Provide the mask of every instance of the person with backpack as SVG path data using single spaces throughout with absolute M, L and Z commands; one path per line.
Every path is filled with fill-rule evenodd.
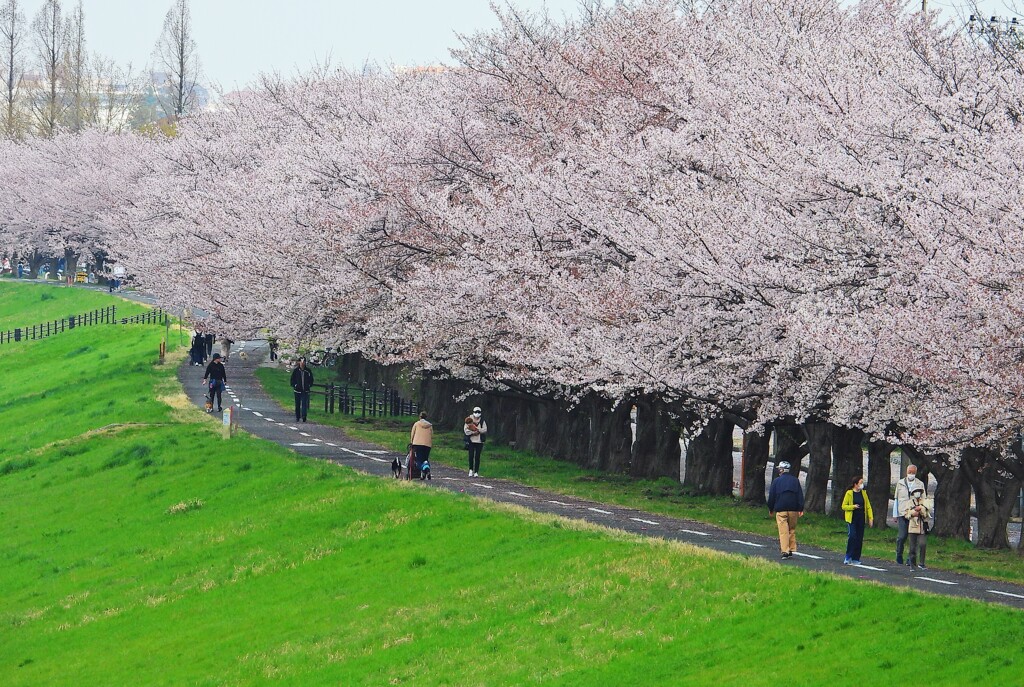
M 908 554 L 908 564 L 912 572 L 916 572 L 917 568 L 926 569 L 925 558 L 930 512 L 924 501 L 924 484 L 918 481 L 918 485 L 911 488 L 911 497 L 904 515 L 908 522 L 909 549 Z
M 848 541 L 843 565 L 860 565 L 866 523 L 872 521 L 873 513 L 870 501 L 867 493 L 864 489 L 864 480 L 862 476 L 857 476 L 853 481 L 851 487 L 844 496 L 842 507 L 848 527 Z
M 803 516 L 805 503 L 802 488 L 797 477 L 790 473 L 791 465 L 788 461 L 782 461 L 776 466 L 780 474 L 772 483 L 769 490 L 768 503 L 769 514 L 776 518 L 779 535 L 781 554 L 782 559 L 790 559 L 797 549 L 796 538 L 796 529 L 799 517 Z
M 468 452 L 469 470 L 468 477 L 479 477 L 479 468 L 483 445 L 486 441 L 487 425 L 482 418 L 482 411 L 480 407 L 474 407 L 471 415 L 465 418 L 464 427 L 464 437 L 465 447 Z
M 910 564 L 908 560 L 905 564 L 904 549 L 909 533 L 909 521 L 904 515 L 910 504 L 912 490 L 920 487 L 925 492 L 925 484 L 917 479 L 918 468 L 915 464 L 909 464 L 907 470 L 905 478 L 897 482 L 894 497 L 893 516 L 897 521 L 896 561 L 898 565 Z
M 314 378 L 312 373 L 306 366 L 306 361 L 304 357 L 299 357 L 298 366 L 293 370 L 290 381 L 295 397 L 295 410 L 296 422 L 306 422 L 310 399 L 311 388 L 314 382 Z
M 218 412 L 222 412 L 222 393 L 226 385 L 227 378 L 226 374 L 226 370 L 222 362 L 220 362 L 221 354 L 214 354 L 209 364 L 206 369 L 203 379 L 205 384 L 208 380 L 209 388 L 209 398 L 211 403 L 216 402 Z

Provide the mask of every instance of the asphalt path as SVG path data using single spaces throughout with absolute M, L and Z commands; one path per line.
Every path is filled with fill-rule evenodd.
M 467 471 L 432 463 L 432 479 L 420 484 L 504 503 L 511 503 L 534 511 L 567 517 L 648 537 L 658 537 L 727 553 L 770 560 L 780 565 L 837 574 L 846 577 L 954 597 L 968 598 L 1024 609 L 1024 585 L 993 581 L 967 575 L 930 569 L 913 572 L 891 560 L 863 558 L 861 566 L 842 565 L 842 554 L 801 544 L 793 558 L 781 560 L 778 539 L 725 529 L 711 525 L 558 494 L 505 480 L 467 476 Z M 233 405 L 238 426 L 251 434 L 284 445 L 300 455 L 346 465 L 364 473 L 393 479 L 390 463 L 398 454 L 379 446 L 351 439 L 341 429 L 314 423 L 294 423 L 293 410 L 283 408 L 265 392 L 253 373 L 269 353 L 265 342 L 243 342 L 235 346 L 226 365 L 229 380 L 223 401 Z M 206 389 L 202 382 L 203 369 L 185 363 L 179 369 L 179 378 L 190 400 L 203 407 Z

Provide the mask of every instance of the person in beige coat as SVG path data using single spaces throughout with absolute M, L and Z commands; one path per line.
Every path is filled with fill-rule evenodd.
M 428 421 L 426 412 L 421 412 L 419 420 L 412 425 L 410 443 L 412 445 L 413 457 L 417 464 L 421 465 L 429 459 L 429 455 L 432 447 L 433 429 L 432 424 Z M 410 475 L 412 472 L 412 467 L 410 464 L 409 469 Z
M 912 571 L 916 571 L 918 567 L 926 570 L 925 559 L 930 512 L 923 500 L 924 490 L 922 486 L 912 488 L 910 501 L 904 512 L 904 517 L 908 520 L 909 548 L 909 565 Z

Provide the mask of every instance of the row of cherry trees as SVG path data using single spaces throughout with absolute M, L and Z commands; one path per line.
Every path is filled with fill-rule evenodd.
M 1022 73 L 1019 55 L 882 0 L 743 0 L 731 3 L 637 0 L 566 22 L 501 10 L 498 30 L 464 38 L 449 71 L 366 76 L 325 71 L 288 80 L 272 77 L 218 109 L 184 120 L 175 139 L 89 133 L 0 148 L 2 240 L 20 247 L 103 249 L 121 260 L 144 286 L 167 302 L 208 311 L 218 327 L 244 337 L 264 327 L 287 339 L 334 344 L 380 363 L 412 365 L 425 376 L 505 398 L 508 412 L 528 398 L 559 407 L 544 426 L 553 434 L 584 425 L 591 439 L 559 450 L 579 462 L 657 476 L 678 469 L 678 431 L 689 437 L 685 480 L 696 492 L 731 493 L 731 427 L 744 427 L 753 466 L 747 493 L 762 499 L 769 430 L 775 429 L 777 450 L 797 458 L 808 455 L 808 500 L 821 511 L 830 474 L 838 490 L 863 468 L 861 444 L 869 439 L 873 488 L 888 490 L 890 452 L 898 445 L 919 453 L 940 479 L 940 531 L 963 536 L 972 487 L 977 500 L 981 544 L 1006 546 L 1006 520 L 1024 474 L 1020 458 L 1022 263 Z M 636 450 L 618 440 L 632 404 L 641 407 Z

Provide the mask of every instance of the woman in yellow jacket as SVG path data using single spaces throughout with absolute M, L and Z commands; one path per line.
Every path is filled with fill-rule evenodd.
M 873 520 L 873 513 L 869 498 L 864 488 L 864 480 L 862 476 L 857 476 L 853 481 L 850 489 L 845 493 L 842 505 L 848 527 L 848 540 L 844 564 L 860 565 L 865 527 L 867 522 Z

